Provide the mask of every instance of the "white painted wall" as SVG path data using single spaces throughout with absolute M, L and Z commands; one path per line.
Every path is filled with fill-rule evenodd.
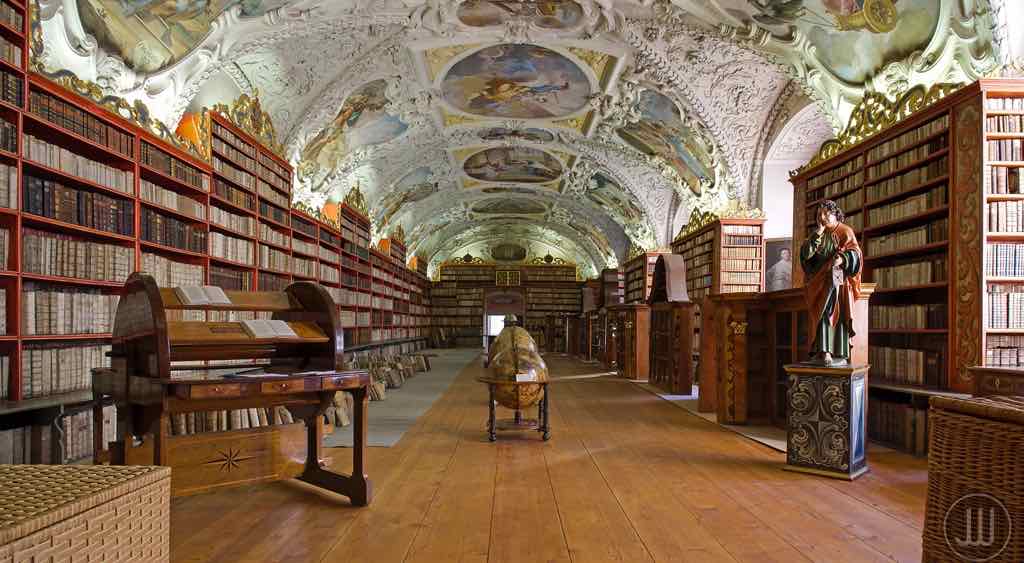
M 781 160 L 769 160 L 764 163 L 763 170 L 762 209 L 766 215 L 765 230 L 765 236 L 769 239 L 792 237 L 793 206 L 793 190 L 792 185 L 789 181 L 789 172 L 807 163 L 805 162 Z

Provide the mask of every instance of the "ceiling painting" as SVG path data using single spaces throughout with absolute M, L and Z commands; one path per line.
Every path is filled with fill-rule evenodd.
M 647 154 L 657 156 L 667 162 L 695 195 L 700 195 L 703 184 L 713 180 L 713 166 L 708 149 L 695 137 L 692 129 L 682 123 L 680 112 L 674 103 L 667 97 L 652 90 L 644 90 L 640 96 L 641 119 L 620 129 L 618 133 L 630 145 Z
M 504 242 L 492 245 L 489 249 L 490 257 L 499 262 L 518 262 L 522 261 L 527 257 L 528 253 L 527 249 L 520 244 L 507 242 Z
M 456 16 L 463 24 L 473 27 L 489 27 L 501 25 L 511 20 L 527 21 L 539 28 L 557 30 L 568 29 L 578 26 L 583 18 L 583 10 L 579 3 L 570 0 L 467 0 L 458 5 Z
M 224 11 L 236 5 L 240 5 L 243 16 L 257 16 L 288 2 L 283 0 L 76 0 L 78 15 L 83 26 L 108 53 L 119 57 L 136 72 L 153 72 L 169 66 L 191 51 L 210 31 L 214 20 Z
M 74 75 L 96 101 L 115 100 L 173 129 L 185 112 L 244 95 L 259 99 L 296 169 L 294 200 L 332 216 L 351 186 L 362 186 L 377 235 L 402 226 L 410 246 L 433 264 L 460 249 L 488 259 L 536 254 L 543 249 L 556 249 L 588 271 L 622 262 L 631 246 L 665 247 L 694 210 L 713 211 L 726 204 L 762 205 L 762 156 L 785 151 L 772 145 L 772 124 L 786 122 L 786 92 L 807 92 L 821 111 L 814 123 L 822 135 L 843 125 L 866 90 L 892 97 L 920 84 L 970 81 L 993 70 L 1007 31 L 993 27 L 994 14 L 1018 0 L 523 0 L 382 0 L 32 0 L 33 69 L 49 77 Z
M 336 115 L 301 151 L 298 172 L 301 177 L 310 177 L 322 170 L 330 170 L 336 167 L 347 154 L 356 148 L 383 143 L 396 138 L 405 132 L 408 127 L 402 120 L 388 112 L 388 100 L 384 94 L 388 83 L 383 79 L 370 82 L 357 89 L 349 95 Z
M 420 167 L 406 175 L 389 191 L 385 195 L 379 204 L 375 206 L 378 210 L 375 219 L 375 223 L 383 228 L 389 225 L 393 217 L 404 207 L 422 200 L 438 191 L 438 183 L 432 181 L 433 175 L 430 167 Z
M 473 115 L 498 118 L 543 119 L 566 117 L 584 108 L 591 93 L 590 80 L 578 65 L 563 55 L 541 46 L 526 44 L 501 44 L 482 49 L 460 60 L 450 68 L 441 83 L 442 97 L 454 108 Z
M 576 47 L 569 47 L 567 50 L 588 65 L 601 84 L 604 84 L 614 66 L 616 58 L 608 54 L 598 51 Z
M 926 45 L 936 29 L 941 4 L 940 0 L 718 0 L 717 4 L 731 16 L 742 22 L 756 25 L 779 37 L 790 37 L 794 28 L 806 36 L 823 63 L 838 76 L 851 83 L 862 83 L 888 62 L 906 57 Z
M 522 129 L 518 128 L 498 127 L 492 127 L 479 132 L 480 138 L 485 141 L 509 141 L 516 140 L 535 143 L 545 143 L 552 142 L 556 139 L 553 134 L 543 129 L 533 128 L 528 128 Z
M 471 211 L 475 213 L 491 215 L 532 215 L 541 214 L 547 212 L 547 207 L 539 202 L 527 199 L 519 198 L 490 198 L 476 203 L 471 207 Z
M 607 210 L 614 219 L 621 225 L 625 226 L 642 224 L 645 220 L 643 210 L 639 208 L 634 198 L 629 195 L 618 185 L 602 174 L 596 174 L 592 180 L 592 186 L 586 193 L 586 197 L 595 204 Z
M 462 54 L 480 47 L 479 44 L 456 43 L 456 44 L 426 50 L 423 54 L 425 58 L 431 81 L 435 80 L 452 60 Z
M 549 153 L 528 147 L 494 147 L 479 152 L 467 158 L 463 165 L 464 172 L 472 178 L 483 181 L 494 182 L 545 183 L 559 178 L 562 173 L 562 166 L 560 161 Z

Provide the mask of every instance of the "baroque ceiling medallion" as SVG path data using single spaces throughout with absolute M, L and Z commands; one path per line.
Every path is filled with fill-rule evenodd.
M 556 180 L 562 175 L 563 169 L 560 161 L 547 152 L 528 147 L 494 147 L 479 152 L 467 158 L 463 165 L 464 172 L 473 179 L 489 182 L 546 183 Z
M 425 50 L 424 54 L 431 81 L 435 80 L 440 74 L 446 65 L 450 63 L 453 59 L 466 52 L 479 48 L 480 44 L 456 44 Z
M 442 80 L 440 87 L 443 99 L 452 107 L 472 115 L 495 118 L 542 119 L 563 118 L 574 114 L 586 107 L 592 91 L 591 83 L 585 72 L 574 62 L 563 55 L 545 47 L 527 44 L 499 44 L 482 49 L 460 60 L 451 67 Z

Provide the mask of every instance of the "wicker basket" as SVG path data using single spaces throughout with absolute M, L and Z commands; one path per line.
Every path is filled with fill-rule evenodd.
M 19 561 L 95 561 L 102 560 L 169 561 L 169 517 L 170 469 L 165 467 L 126 466 L 0 465 L 0 563 Z
M 1024 562 L 1024 397 L 995 397 L 964 399 L 932 397 L 929 428 L 928 491 L 923 539 L 923 562 L 939 562 L 977 560 Z M 970 545 L 970 535 L 966 535 L 968 509 L 974 509 L 972 521 L 974 538 L 994 538 L 995 542 L 982 541 L 977 545 Z M 980 527 L 977 519 L 979 515 L 984 516 Z

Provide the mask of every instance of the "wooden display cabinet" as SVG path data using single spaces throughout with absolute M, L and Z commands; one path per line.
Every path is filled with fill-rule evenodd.
M 673 254 L 664 254 L 659 257 L 654 270 L 652 290 L 650 296 L 650 383 L 672 394 L 691 395 L 694 381 L 693 341 L 694 319 L 694 304 L 690 302 L 686 290 L 685 262 L 681 256 Z
M 633 303 L 613 306 L 608 308 L 608 324 L 614 326 L 613 338 L 609 345 L 610 351 L 614 356 L 614 370 L 622 377 L 633 380 L 645 380 L 649 379 L 650 353 L 650 305 Z

